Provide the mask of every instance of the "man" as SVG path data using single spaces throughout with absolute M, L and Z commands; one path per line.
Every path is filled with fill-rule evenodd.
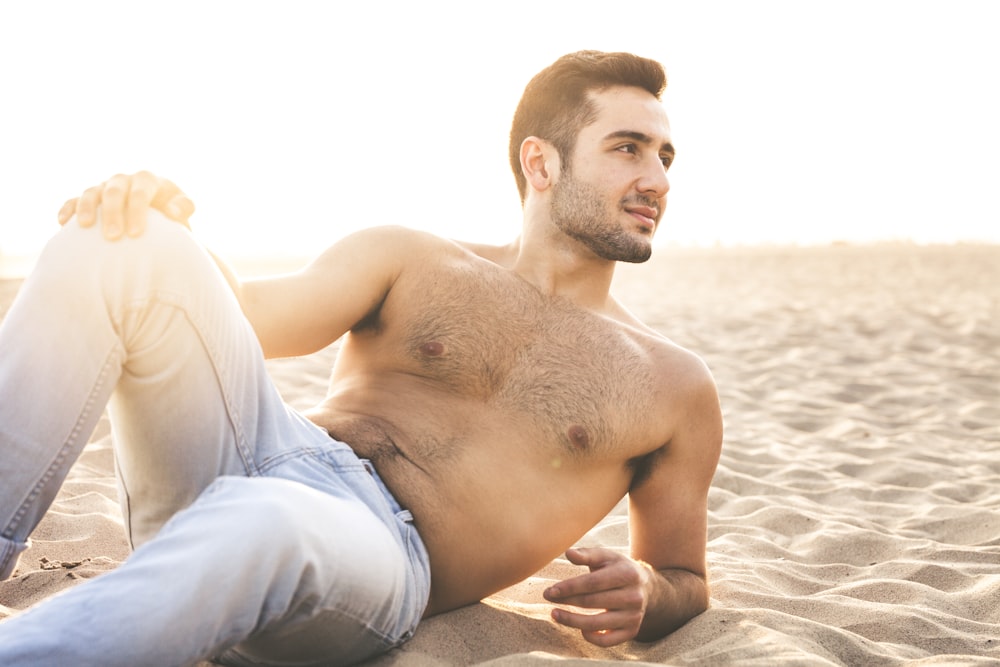
M 571 546 L 628 494 L 631 558 L 610 549 L 569 549 L 565 557 L 587 570 L 544 591 L 556 622 L 581 630 L 586 640 L 603 646 L 662 637 L 707 608 L 705 503 L 723 439 L 717 391 L 704 364 L 634 318 L 608 293 L 616 261 L 644 262 L 665 206 L 674 151 L 660 96 L 666 81 L 660 64 L 631 55 L 582 52 L 564 56 L 529 82 L 514 118 L 510 155 L 524 207 L 523 234 L 507 247 L 460 244 L 400 228 L 375 228 L 345 237 L 298 274 L 242 283 L 220 263 L 229 284 L 185 228 L 193 205 L 173 184 L 146 173 L 114 177 L 63 207 L 61 223 L 77 215 L 51 242 L 0 330 L 0 436 L 2 575 L 9 576 L 31 530 L 44 512 L 110 396 L 123 507 L 135 552 L 121 567 L 0 624 L 0 664 L 182 664 L 208 656 L 233 664 L 342 664 L 364 659 L 408 639 L 419 619 L 469 604 L 529 576 Z M 309 354 L 344 336 L 326 398 L 302 417 L 283 405 L 264 368 L 263 357 Z

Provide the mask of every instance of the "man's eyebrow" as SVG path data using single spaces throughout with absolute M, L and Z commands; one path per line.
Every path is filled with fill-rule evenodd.
M 609 134 L 605 138 L 606 140 L 625 139 L 630 139 L 638 143 L 649 146 L 655 143 L 652 137 L 641 132 L 632 130 L 620 130 Z M 660 147 L 660 152 L 667 153 L 671 155 L 675 154 L 674 146 L 670 142 L 665 142 Z

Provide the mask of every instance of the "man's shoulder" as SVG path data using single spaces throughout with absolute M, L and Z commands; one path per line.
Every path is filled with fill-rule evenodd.
M 462 255 L 466 252 L 460 244 L 428 232 L 399 225 L 383 225 L 366 228 L 355 232 L 340 241 L 338 245 L 356 248 L 358 253 L 369 256 L 376 255 L 389 256 L 399 264 L 404 265 L 437 261 L 448 256 Z
M 374 244 L 376 243 L 383 247 L 396 248 L 409 248 L 419 250 L 441 248 L 453 244 L 445 239 L 428 232 L 400 225 L 379 225 L 362 229 L 353 233 L 346 238 Z
M 651 351 L 651 359 L 656 371 L 667 372 L 676 377 L 679 372 L 694 379 L 711 379 L 711 374 L 702 358 L 691 350 L 676 343 L 660 330 L 644 322 L 615 300 L 617 311 L 615 318 L 628 329 L 637 333 L 645 342 L 645 346 Z
M 667 427 L 668 433 L 663 451 L 670 454 L 665 460 L 676 460 L 693 456 L 701 461 L 710 462 L 717 460 L 722 438 L 722 420 L 718 388 L 708 364 L 696 353 L 659 335 L 658 342 L 650 356 L 654 378 L 655 395 L 659 397 L 659 413 Z
M 647 325 L 640 322 L 637 328 L 643 332 L 651 371 L 660 386 L 661 394 L 669 396 L 672 404 L 683 404 L 685 399 L 712 397 L 717 396 L 717 390 L 711 370 L 702 357 L 695 352 L 673 341 L 663 333 Z

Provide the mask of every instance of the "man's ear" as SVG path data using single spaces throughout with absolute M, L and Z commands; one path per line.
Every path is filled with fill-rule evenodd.
M 538 137 L 530 136 L 521 143 L 520 156 L 521 168 L 529 187 L 540 192 L 546 190 L 554 183 L 559 171 L 560 166 L 558 153 L 552 144 Z

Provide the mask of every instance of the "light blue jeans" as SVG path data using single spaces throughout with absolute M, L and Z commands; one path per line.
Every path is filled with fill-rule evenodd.
M 186 229 L 151 212 L 147 232 L 139 238 L 107 243 L 98 228 L 82 229 L 73 220 L 51 240 L 0 327 L 0 578 L 12 575 L 19 555 L 88 439 L 105 405 L 109 405 L 126 530 L 136 550 L 119 568 L 73 588 L 0 623 L 0 665 L 183 665 L 209 658 L 236 665 L 347 665 L 391 648 L 410 637 L 427 605 L 430 582 L 428 555 L 407 511 L 398 505 L 369 462 L 285 405 L 268 376 L 256 337 L 214 262 Z

